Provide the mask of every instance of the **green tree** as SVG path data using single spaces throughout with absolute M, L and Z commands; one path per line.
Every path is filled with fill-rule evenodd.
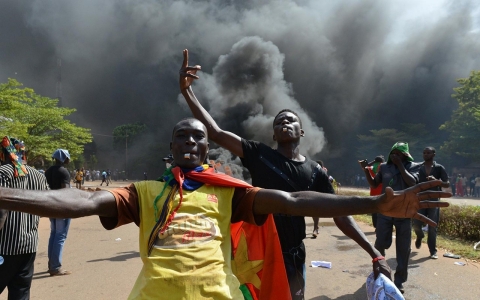
M 92 169 L 96 169 L 97 167 L 98 160 L 96 156 L 93 153 L 91 156 L 90 154 L 90 159 L 89 164 L 90 162 L 90 168 Z
M 23 88 L 21 83 L 13 79 L 9 79 L 7 83 L 0 85 L 0 124 L 0 131 L 1 135 L 10 135 L 21 139 L 27 144 L 27 158 L 30 164 L 34 164 L 45 159 L 50 159 L 51 155 L 55 149 L 62 148 L 69 150 L 73 160 L 80 156 L 83 152 L 83 146 L 92 141 L 92 136 L 89 129 L 80 127 L 65 118 L 77 110 L 70 108 L 58 107 L 58 100 L 38 95 L 30 88 Z
M 480 109 L 480 71 L 472 71 L 468 78 L 461 78 L 457 80 L 461 87 L 454 88 L 455 93 L 451 96 L 458 101 L 459 107 L 452 114 L 451 119 L 440 126 L 440 129 L 449 132 L 449 139 L 444 143 L 441 149 L 449 153 L 453 153 L 470 159 L 476 162 L 480 162 Z
M 393 144 L 400 141 L 407 142 L 409 145 L 410 150 L 417 148 L 418 151 L 422 151 L 424 146 L 430 145 L 431 146 L 440 146 L 434 143 L 434 136 L 427 130 L 425 125 L 420 123 L 416 124 L 408 123 L 402 123 L 400 129 L 389 128 L 389 129 L 370 130 L 370 135 L 357 135 L 360 145 L 356 152 L 359 159 L 368 158 L 366 159 L 371 160 L 376 156 L 381 154 L 387 156 Z
M 116 151 L 120 152 L 125 151 L 126 148 L 130 148 L 136 141 L 138 141 L 142 134 L 147 129 L 146 125 L 140 122 L 130 124 L 126 124 L 119 126 L 115 127 L 113 131 L 113 146 Z

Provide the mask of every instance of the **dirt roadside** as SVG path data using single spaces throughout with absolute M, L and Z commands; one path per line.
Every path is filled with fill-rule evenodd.
M 35 270 L 30 299 L 126 299 L 134 283 L 142 265 L 138 252 L 138 228 L 132 224 L 110 231 L 104 230 L 96 216 L 72 220 L 65 248 L 63 260 L 65 268 L 73 272 L 70 276 L 50 277 L 47 271 L 47 247 L 50 230 L 48 218 L 41 218 L 39 229 L 40 241 L 35 264 Z M 324 260 L 332 263 L 332 269 L 307 267 L 307 288 L 306 299 L 366 299 L 365 282 L 368 275 L 371 271 L 371 258 L 357 245 L 338 230 L 331 219 L 321 219 L 320 236 L 313 240 L 309 234 L 305 240 L 307 251 L 307 263 L 313 260 Z M 429 259 L 426 243 L 418 251 L 412 243 L 412 252 L 409 265 L 409 279 L 405 285 L 406 290 L 405 299 L 478 299 L 480 294 L 479 280 L 480 276 L 480 264 L 470 263 L 465 266 L 458 266 L 453 262 L 464 261 L 442 257 L 443 252 L 439 252 L 440 257 L 437 261 Z M 372 243 L 376 239 L 373 228 L 364 224 L 359 225 Z M 395 248 L 387 250 L 387 262 L 395 270 Z M 308 234 L 312 231 L 312 218 L 306 218 Z M 114 182 L 108 188 L 123 186 L 126 182 Z M 7 299 L 5 291 L 0 299 Z

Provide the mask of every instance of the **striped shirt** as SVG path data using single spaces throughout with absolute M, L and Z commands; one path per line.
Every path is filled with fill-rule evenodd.
M 37 251 L 38 243 L 38 232 L 39 216 L 20 212 L 8 211 L 6 221 L 4 226 L 0 231 L 0 255 L 15 255 L 33 253 Z M 0 167 L 0 187 L 35 190 L 45 190 L 49 189 L 45 176 L 30 166 L 25 166 L 28 172 L 25 176 L 20 176 L 16 178 L 13 175 L 13 165 L 7 164 Z

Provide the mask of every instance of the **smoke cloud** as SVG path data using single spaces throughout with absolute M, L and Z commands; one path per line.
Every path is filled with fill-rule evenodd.
M 271 120 L 281 108 L 289 108 L 299 112 L 307 135 L 302 141 L 303 154 L 326 161 L 330 172 L 336 168 L 345 168 L 344 161 L 355 161 L 356 136 L 372 129 L 396 127 L 399 123 L 425 123 L 430 130 L 434 130 L 448 119 L 456 104 L 451 97 L 457 78 L 468 77 L 470 71 L 480 69 L 479 45 L 480 41 L 480 4 L 476 1 L 403 1 L 399 2 L 366 0 L 319 1 L 297 0 L 200 1 L 68 0 L 7 0 L 2 2 L 0 12 L 0 82 L 6 82 L 8 77 L 15 78 L 40 94 L 51 97 L 58 97 L 57 85 L 59 74 L 57 59 L 62 59 L 62 102 L 64 106 L 78 108 L 72 119 L 79 126 L 92 128 L 92 132 L 110 135 L 114 127 L 128 123 L 145 122 L 152 134 L 144 143 L 156 143 L 155 154 L 147 157 L 158 156 L 158 161 L 149 162 L 149 174 L 161 174 L 161 157 L 167 155 L 172 126 L 180 119 L 191 115 L 178 101 L 178 71 L 182 59 L 181 50 L 189 48 L 191 64 L 202 64 L 201 78 L 194 86 L 195 92 L 223 128 L 250 139 L 272 143 Z M 93 135 L 100 151 L 98 160 L 107 162 L 110 169 L 116 169 L 109 153 L 111 139 Z M 142 151 L 131 151 L 129 160 Z
M 273 138 L 273 119 L 281 109 L 290 109 L 298 113 L 302 121 L 302 127 L 308 136 L 301 145 L 303 151 L 310 156 L 320 152 L 326 143 L 323 130 L 316 125 L 293 97 L 293 91 L 290 84 L 285 81 L 283 70 L 284 56 L 273 43 L 264 41 L 258 37 L 245 37 L 233 45 L 229 53 L 221 56 L 213 69 L 213 75 L 205 74 L 206 80 L 199 80 L 201 95 L 207 99 L 213 117 L 226 129 L 244 136 L 274 145 Z M 184 102 L 183 96 L 180 96 L 179 102 Z

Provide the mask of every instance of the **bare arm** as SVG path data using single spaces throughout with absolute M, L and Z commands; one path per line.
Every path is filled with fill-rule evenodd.
M 353 240 L 369 254 L 372 259 L 382 256 L 380 252 L 371 244 L 365 235 L 351 216 L 346 216 L 344 217 L 337 217 L 333 218 L 336 225 L 344 234 Z M 391 279 L 391 270 L 389 266 L 385 260 L 379 260 L 373 264 L 373 270 L 376 278 L 381 272 L 386 276 Z
M 392 161 L 397 167 L 402 177 L 402 178 L 409 187 L 413 186 L 416 184 L 416 180 L 414 176 L 411 173 L 406 170 L 400 157 L 394 154 L 391 154 L 390 157 Z
M 409 186 L 413 186 L 416 184 L 416 180 L 415 179 L 410 172 L 407 171 L 403 165 L 402 163 L 401 166 L 398 166 L 400 172 L 403 179 L 407 184 Z
M 194 94 L 191 85 L 195 79 L 199 78 L 195 73 L 201 69 L 201 66 L 188 67 L 188 51 L 186 48 L 183 52 L 184 58 L 180 72 L 180 76 L 179 83 L 181 92 L 185 99 L 194 117 L 202 122 L 206 127 L 208 131 L 209 139 L 213 141 L 237 156 L 243 157 L 243 152 L 241 140 L 242 138 L 231 132 L 222 130 L 211 116 L 200 103 Z
M 0 209 L 24 212 L 45 217 L 58 218 L 76 218 L 85 216 L 96 215 L 107 217 L 117 217 L 117 210 L 115 197 L 110 193 L 106 191 L 88 192 L 77 189 L 66 189 L 42 191 L 37 191 L 17 189 L 0 188 Z
M 428 199 L 450 197 L 451 193 L 439 191 L 425 191 L 426 189 L 441 185 L 441 180 L 422 183 L 401 191 L 394 191 L 388 186 L 385 193 L 379 196 L 344 196 L 320 193 L 308 191 L 289 193 L 281 191 L 264 189 L 259 191 L 256 196 L 252 212 L 256 214 L 283 213 L 293 215 L 319 217 L 336 217 L 359 214 L 364 214 L 378 212 L 390 217 L 405 218 L 415 218 L 427 223 L 432 226 L 436 226 L 436 223 L 417 212 L 420 208 L 439 207 L 446 207 L 450 204 L 446 202 L 432 201 L 422 201 Z
M 380 183 L 380 181 L 378 177 L 377 176 L 373 177 L 371 175 L 367 167 L 364 167 L 363 169 L 367 180 L 371 188 L 377 188 Z

